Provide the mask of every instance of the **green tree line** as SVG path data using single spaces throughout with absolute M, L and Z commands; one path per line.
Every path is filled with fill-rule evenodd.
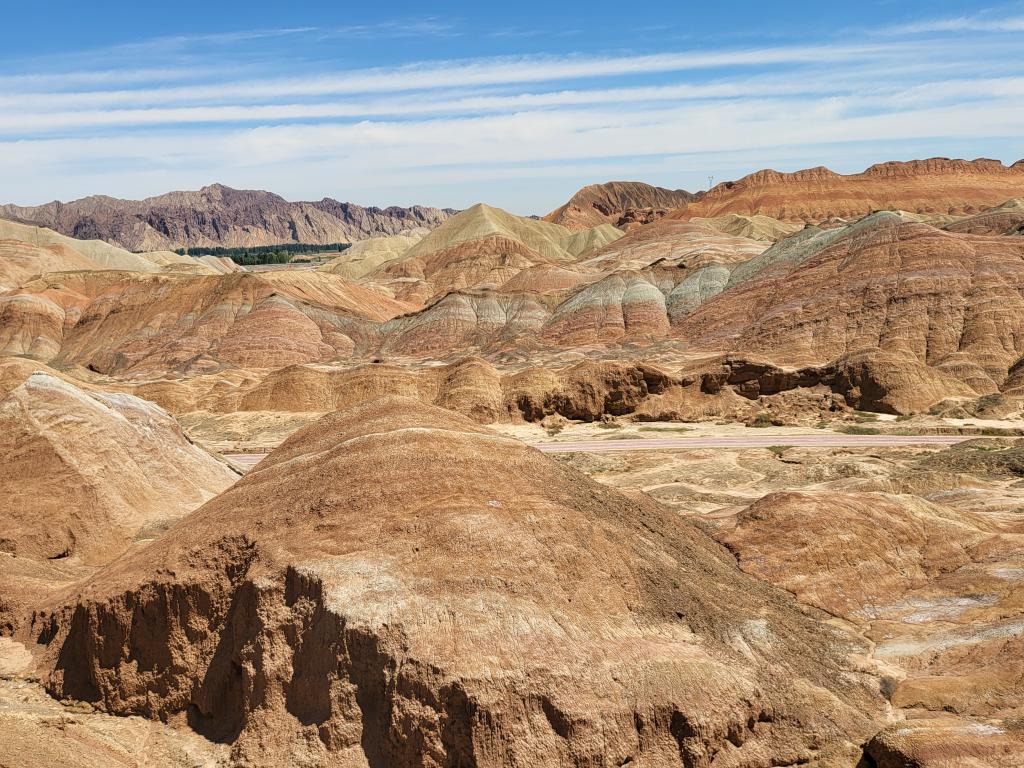
M 243 247 L 203 247 L 181 248 L 174 250 L 180 255 L 227 257 L 242 265 L 275 264 L 287 263 L 294 255 L 327 252 L 340 252 L 350 247 L 351 243 L 338 243 L 323 245 L 300 243 L 289 243 L 276 245 Z

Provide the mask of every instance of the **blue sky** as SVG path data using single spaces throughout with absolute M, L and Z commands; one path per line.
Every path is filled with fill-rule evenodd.
M 562 3 L 327 3 L 191 0 L 165 4 L 59 1 L 5 8 L 7 33 L 0 55 L 0 202 L 36 203 L 95 194 L 139 197 L 216 182 L 272 190 L 291 199 L 335 198 L 376 205 L 419 203 L 460 207 L 482 200 L 521 213 L 545 213 L 585 183 L 626 178 L 693 190 L 764 167 L 788 170 L 820 165 L 851 173 L 878 161 L 931 156 L 994 157 L 1010 163 L 1024 156 L 1024 1 L 999 4 L 878 0 L 872 2 Z

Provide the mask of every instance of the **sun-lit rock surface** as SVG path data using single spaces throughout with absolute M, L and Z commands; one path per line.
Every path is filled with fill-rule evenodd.
M 87 366 L 104 373 L 148 371 L 201 370 L 228 364 L 244 367 L 264 368 L 350 356 L 359 344 L 364 348 L 377 339 L 377 324 L 408 310 L 408 306 L 330 273 L 283 272 L 239 273 L 211 276 L 143 275 L 113 272 L 52 273 L 0 297 L 0 317 L 9 318 L 0 331 L 0 340 L 9 352 L 34 356 L 43 361 Z
M 88 749 L 124 763 L 141 750 L 152 765 L 513 765 L 874 768 L 1016 768 L 1024 763 L 1024 537 L 1024 348 L 1024 248 L 1016 200 L 1006 193 L 1024 165 L 931 161 L 880 166 L 861 176 L 758 174 L 707 195 L 707 206 L 730 195 L 740 209 L 672 218 L 637 185 L 600 185 L 559 225 L 477 205 L 431 231 L 389 228 L 416 214 L 385 214 L 386 227 L 318 271 L 303 263 L 244 269 L 224 258 L 131 253 L 14 224 L 0 251 L 0 582 L 0 763 L 38 768 Z M 238 217 L 223 237 L 263 237 L 287 217 L 245 234 L 245 216 L 262 210 L 263 196 L 207 189 Z M 300 204 L 299 238 L 326 233 L 323 205 Z M 550 458 L 514 439 L 556 443 Z M 43 699 L 38 679 L 68 706 Z
M 970 234 L 995 235 L 1017 235 L 1024 234 L 1024 198 L 1015 198 L 1003 204 L 974 215 L 958 219 L 945 225 L 944 228 L 949 231 Z
M 129 395 L 84 391 L 48 373 L 34 373 L 0 400 L 0 461 L 4 467 L 0 488 L 6 507 L 0 529 L 3 551 L 37 559 L 75 557 L 91 563 L 109 561 L 119 554 L 142 528 L 167 525 L 229 486 L 237 477 L 212 457 L 188 443 L 175 421 L 157 406 Z
M 984 718 L 1017 716 L 1023 697 L 1020 631 L 1024 630 L 1024 609 L 1019 600 L 1024 548 L 1019 527 L 984 513 L 972 513 L 931 503 L 917 497 L 826 491 L 769 494 L 736 516 L 735 526 L 717 535 L 736 554 L 741 568 L 786 588 L 802 601 L 859 624 L 874 643 L 873 656 L 890 676 L 889 695 L 895 706 Z M 955 448 L 924 461 L 921 467 L 935 467 L 934 458 L 973 450 Z M 1017 741 L 1017 757 L 1024 756 L 1024 743 Z
M 212 274 L 221 270 L 212 264 L 168 251 L 133 253 L 100 240 L 85 240 L 68 237 L 46 228 L 0 219 L 0 290 L 19 286 L 28 278 L 48 272 L 80 270 L 121 270 L 144 273 L 175 272 L 198 274 Z
M 850 636 L 798 611 L 790 596 L 740 572 L 718 545 L 656 504 L 612 492 L 524 446 L 447 412 L 407 400 L 386 400 L 328 417 L 291 438 L 234 487 L 150 546 L 100 573 L 37 627 L 50 647 L 48 685 L 55 694 L 94 702 L 108 712 L 160 718 L 187 712 L 193 729 L 233 744 L 235 756 L 260 766 L 298 761 L 405 764 L 469 760 L 481 766 L 599 761 L 702 764 L 720 753 L 741 764 L 846 758 L 856 753 L 878 703 L 868 679 L 849 666 Z M 373 476 L 372 489 L 350 481 Z M 113 627 L 124 642 L 109 643 Z
M 366 275 L 369 281 L 384 286 L 401 300 L 429 302 L 454 291 L 477 290 L 503 290 L 523 272 L 531 273 L 544 284 L 543 275 L 558 275 L 555 282 L 575 284 L 565 278 L 578 271 L 573 264 L 621 236 L 621 232 L 608 224 L 575 232 L 556 224 L 516 216 L 484 204 L 478 204 L 458 214 L 406 250 L 400 258 L 387 261 L 377 270 Z
M 804 226 L 800 223 L 784 221 L 760 214 L 748 215 L 730 213 L 719 216 L 707 218 L 696 217 L 689 219 L 690 223 L 706 226 L 729 235 L 765 242 L 772 243 L 785 238 L 800 230 Z
M 372 238 L 355 243 L 334 259 L 318 267 L 318 271 L 336 274 L 355 280 L 365 277 L 387 263 L 399 259 L 405 255 L 411 247 L 421 240 L 426 231 L 422 231 L 414 234 L 402 234 L 383 237 Z
M 71 248 L 59 245 L 36 246 L 15 239 L 0 240 L 0 291 L 12 289 L 45 272 L 90 269 L 95 268 L 94 262 Z
M 695 345 L 769 357 L 774 361 L 801 364 L 833 360 L 846 354 L 872 349 L 905 357 L 968 385 L 980 395 L 995 391 L 1024 352 L 1018 343 L 1022 313 L 1020 285 L 1024 284 L 1024 244 L 1017 238 L 953 234 L 882 212 L 840 230 L 807 231 L 777 245 L 731 272 L 730 287 L 689 315 L 673 330 Z

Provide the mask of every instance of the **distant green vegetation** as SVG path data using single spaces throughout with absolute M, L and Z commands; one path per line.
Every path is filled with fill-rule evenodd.
M 351 243 L 337 243 L 325 245 L 298 243 L 287 243 L 278 245 L 241 247 L 234 248 L 226 247 L 205 247 L 179 248 L 174 251 L 180 255 L 226 257 L 242 265 L 279 264 L 288 263 L 296 254 L 311 254 L 327 252 L 340 252 L 350 247 Z

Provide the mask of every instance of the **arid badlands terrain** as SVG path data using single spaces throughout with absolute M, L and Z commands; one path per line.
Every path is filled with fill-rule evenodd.
M 466 210 L 367 208 L 328 199 L 294 204 L 269 193 L 212 187 L 136 201 L 100 197 L 28 208 L 0 206 L 0 766 L 571 766 L 723 768 L 1019 768 L 1024 765 L 1024 163 L 938 159 L 878 164 L 859 174 L 761 171 L 697 194 L 623 181 L 586 187 L 545 217 L 523 218 L 481 203 Z M 252 270 L 204 248 L 351 243 L 326 257 Z

